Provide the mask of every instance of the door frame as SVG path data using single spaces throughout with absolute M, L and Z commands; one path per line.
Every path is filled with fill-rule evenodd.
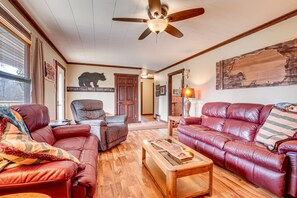
M 56 103 L 55 107 L 56 115 L 56 120 L 58 117 L 58 106 L 57 108 L 58 104 L 58 67 L 60 67 L 63 71 L 64 69 L 64 120 L 66 116 L 66 97 L 65 99 L 66 93 L 65 95 L 66 86 L 65 81 L 66 83 L 66 69 L 62 66 L 64 65 L 60 64 L 57 60 L 55 60 L 56 64 L 56 74 L 55 85 L 56 89 L 55 102 Z
M 136 112 L 136 122 L 140 121 L 139 120 L 139 92 L 138 94 L 139 86 L 139 75 L 137 74 L 130 74 L 118 73 L 114 73 L 114 85 L 115 89 L 114 104 L 115 105 L 114 112 L 115 115 L 118 115 L 118 100 L 117 102 L 118 94 L 118 86 L 117 88 L 118 82 L 118 76 L 129 77 L 136 77 L 137 81 L 135 90 L 136 96 L 135 103 L 136 101 L 136 107 L 134 111 L 135 114 Z
M 168 115 L 169 117 L 172 113 L 172 104 L 171 106 L 172 100 L 172 76 L 178 74 L 182 73 L 182 87 L 180 88 L 184 88 L 184 73 L 185 69 L 181 69 L 179 70 L 178 70 L 168 74 Z M 182 99 L 182 111 L 183 113 L 184 106 L 184 102 Z
M 152 100 L 153 102 L 153 113 L 151 114 L 143 114 L 143 82 L 141 82 L 140 90 L 141 102 L 140 107 L 141 105 L 141 116 L 144 115 L 155 115 L 155 106 L 154 95 L 155 91 L 154 88 L 155 90 L 154 85 L 154 81 L 153 83 L 152 87 L 153 86 Z M 144 78 L 147 79 L 155 79 L 153 78 Z M 143 79 L 142 77 L 141 79 Z

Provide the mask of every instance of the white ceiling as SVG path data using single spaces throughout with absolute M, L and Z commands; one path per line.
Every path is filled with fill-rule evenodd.
M 161 2 L 169 5 L 169 14 L 180 11 L 193 8 L 203 7 L 206 11 L 203 15 L 183 21 L 171 23 L 182 32 L 185 36 L 179 39 L 164 32 L 160 33 L 156 42 L 156 34 L 150 34 L 144 41 L 139 41 L 138 38 L 143 31 L 147 28 L 145 23 L 129 23 L 112 21 L 112 17 L 148 18 L 146 9 L 148 4 L 147 0 L 18 0 L 21 4 L 37 23 L 67 60 L 69 62 L 76 62 L 98 64 L 126 66 L 147 68 L 153 70 L 159 70 L 219 43 L 258 26 L 296 9 L 297 9 L 297 0 L 164 0 Z

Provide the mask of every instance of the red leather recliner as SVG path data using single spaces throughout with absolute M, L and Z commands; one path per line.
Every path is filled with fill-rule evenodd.
M 85 169 L 79 169 L 78 165 L 71 161 L 58 161 L 42 164 L 22 166 L 2 171 L 0 174 L 0 195 L 27 192 L 37 192 L 49 195 L 54 198 L 66 198 L 75 197 L 79 198 L 88 197 L 93 197 L 96 187 L 96 169 L 98 150 L 98 138 L 94 135 L 90 134 L 90 125 L 71 125 L 59 127 L 52 129 L 49 125 L 49 116 L 47 107 L 42 105 L 30 104 L 26 105 L 13 106 L 12 108 L 19 112 L 23 118 L 28 128 L 33 139 L 39 142 L 45 142 L 49 144 L 63 149 L 69 152 L 79 159 L 81 163 L 85 165 Z
M 266 189 L 279 196 L 289 195 L 297 198 L 297 134 L 295 135 L 296 140 L 287 141 L 279 145 L 277 152 L 271 152 L 262 144 L 255 142 L 255 137 L 259 129 L 264 123 L 274 105 L 248 104 L 233 104 L 222 102 L 205 103 L 202 109 L 202 117 L 197 117 L 183 118 L 178 128 L 179 133 L 178 136 L 179 141 L 193 148 L 212 159 L 215 163 L 244 177 L 257 185 Z

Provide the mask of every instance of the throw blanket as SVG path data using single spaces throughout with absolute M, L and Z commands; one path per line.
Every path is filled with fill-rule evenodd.
M 30 137 L 31 137 L 29 131 L 22 118 L 17 112 L 4 106 L 0 105 L 0 119 L 6 118 L 10 120 L 9 121 L 19 129 L 19 131 Z
M 3 106 L 0 106 L 0 171 L 22 165 L 29 165 L 42 163 L 46 163 L 51 161 L 66 160 L 70 160 L 80 165 L 79 160 L 65 150 L 55 147 L 43 142 L 38 142 L 32 139 L 29 135 L 30 134 L 21 116 L 15 111 L 7 108 Z

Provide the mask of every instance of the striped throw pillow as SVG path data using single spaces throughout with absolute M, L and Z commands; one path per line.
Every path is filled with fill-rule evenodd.
M 297 114 L 295 113 L 287 112 L 274 108 L 270 113 L 267 119 L 264 124 L 260 129 L 256 136 L 256 141 L 262 143 L 267 146 L 268 150 L 275 150 L 278 142 L 279 142 L 294 136 L 297 131 Z
M 50 145 L 46 143 L 34 141 L 28 136 L 20 131 L 16 126 L 11 123 L 9 118 L 2 118 L 0 121 L 0 171 L 6 169 L 14 167 L 20 165 L 29 165 L 33 164 L 46 163 L 52 161 L 66 160 L 70 160 L 80 165 L 79 160 L 71 154 L 64 150 Z

